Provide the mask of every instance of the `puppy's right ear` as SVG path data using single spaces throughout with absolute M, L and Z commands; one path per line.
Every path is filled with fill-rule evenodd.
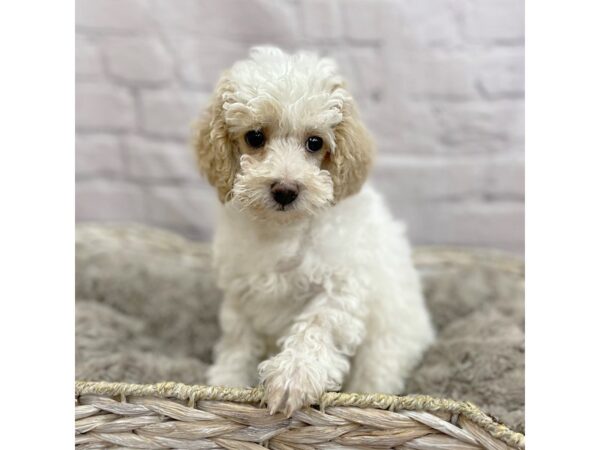
M 232 87 L 225 73 L 218 84 L 210 104 L 206 112 L 197 125 L 194 135 L 194 145 L 200 171 L 217 190 L 221 202 L 225 202 L 229 193 L 233 187 L 234 180 L 238 167 L 239 161 L 237 157 L 235 144 L 230 140 L 225 122 L 223 105 L 225 97 L 232 91 Z

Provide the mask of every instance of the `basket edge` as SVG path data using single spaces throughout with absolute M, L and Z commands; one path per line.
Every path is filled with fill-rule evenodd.
M 316 405 L 322 410 L 329 406 L 340 406 L 383 409 L 394 411 L 402 410 L 436 412 L 448 412 L 454 414 L 460 414 L 483 429 L 495 438 L 514 448 L 525 449 L 525 436 L 511 429 L 485 413 L 472 403 L 423 395 L 398 396 L 389 394 L 371 394 L 326 392 Z M 235 388 L 219 386 L 191 385 L 175 382 L 164 382 L 152 384 L 139 384 L 116 382 L 77 380 L 75 384 L 75 397 L 88 394 L 125 397 L 130 396 L 148 396 L 166 399 L 173 398 L 187 402 L 192 407 L 199 400 L 242 403 L 261 403 L 264 391 L 261 387 L 251 388 Z

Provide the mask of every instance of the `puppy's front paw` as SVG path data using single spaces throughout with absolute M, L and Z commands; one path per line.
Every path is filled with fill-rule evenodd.
M 279 355 L 259 364 L 259 375 L 265 389 L 264 400 L 268 407 L 270 413 L 283 412 L 289 418 L 296 410 L 317 402 L 325 390 L 325 384 L 320 380 L 318 367 L 311 367 L 310 363 L 304 364 L 290 361 Z

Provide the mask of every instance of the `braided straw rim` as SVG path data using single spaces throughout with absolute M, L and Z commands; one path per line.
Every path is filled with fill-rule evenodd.
M 472 403 L 422 395 L 399 396 L 383 394 L 368 394 L 327 392 L 323 395 L 317 405 L 323 411 L 329 407 L 355 407 L 394 411 L 420 411 L 436 413 L 447 413 L 462 416 L 508 446 L 519 449 L 525 449 L 525 436 L 511 429 L 485 413 Z M 250 388 L 234 388 L 214 386 L 190 385 L 174 382 L 165 382 L 153 384 L 134 384 L 118 382 L 92 381 L 75 381 L 75 398 L 84 395 L 100 395 L 118 397 L 125 402 L 127 396 L 149 396 L 162 399 L 176 399 L 180 401 L 187 401 L 190 407 L 195 407 L 197 401 L 216 401 L 249 404 L 257 404 L 263 401 L 264 391 L 262 387 Z M 475 265 L 485 266 L 503 272 L 515 275 L 524 281 L 525 271 L 523 260 L 519 256 L 498 250 L 445 246 L 416 247 L 413 254 L 416 265 L 423 268 L 445 265 L 470 266 Z M 105 226 L 87 225 L 83 227 L 92 229 L 101 228 L 103 232 L 111 232 L 126 238 L 130 236 L 143 236 L 154 231 L 146 227 L 136 226 L 110 228 Z
M 523 434 L 515 432 L 483 412 L 472 403 L 432 397 L 425 395 L 398 396 L 383 394 L 366 394 L 326 392 L 317 404 L 322 411 L 332 406 L 372 408 L 397 412 L 402 410 L 415 411 L 442 412 L 461 415 L 477 425 L 495 438 L 514 448 L 525 449 L 525 439 Z M 124 401 L 126 396 L 150 396 L 164 399 L 173 398 L 188 402 L 189 407 L 194 407 L 198 401 L 217 401 L 253 404 L 262 403 L 264 391 L 262 387 L 252 388 L 234 388 L 214 386 L 190 385 L 174 382 L 165 382 L 153 384 L 135 384 L 112 382 L 76 381 L 75 386 L 76 397 L 90 394 L 120 397 Z

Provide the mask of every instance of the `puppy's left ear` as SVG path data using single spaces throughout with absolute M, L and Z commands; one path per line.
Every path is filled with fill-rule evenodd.
M 373 140 L 361 120 L 353 99 L 345 99 L 342 111 L 342 121 L 334 130 L 336 147 L 326 158 L 323 163 L 323 169 L 328 170 L 331 174 L 334 186 L 334 197 L 336 202 L 359 191 L 364 183 L 371 168 L 375 150 Z

